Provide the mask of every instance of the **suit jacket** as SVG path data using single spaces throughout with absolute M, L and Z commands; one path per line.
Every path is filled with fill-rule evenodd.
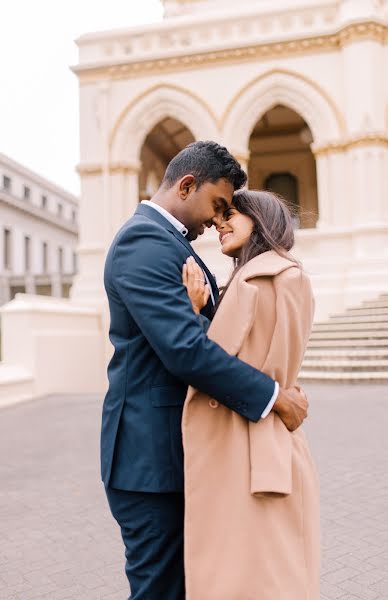
M 256 423 L 250 422 L 202 393 L 190 387 L 183 412 L 183 432 L 185 472 L 185 563 L 187 600 L 205 597 L 209 600 L 319 600 L 319 491 L 316 471 L 303 430 L 289 432 L 275 412 Z M 311 329 L 313 313 L 313 298 L 309 278 L 293 262 L 272 252 L 267 252 L 248 262 L 233 280 L 209 328 L 208 335 L 230 353 L 236 355 L 275 378 L 284 387 L 295 385 Z
M 105 484 L 120 489 L 135 491 L 162 492 L 183 491 L 183 456 L 181 422 L 183 406 L 189 384 L 211 395 L 226 406 L 252 421 L 257 421 L 271 398 L 274 390 L 274 383 L 272 379 L 227 353 L 207 337 L 194 313 L 182 280 L 182 267 L 189 255 L 193 255 L 206 272 L 217 298 L 217 290 L 213 277 L 187 241 L 169 221 L 151 207 L 140 204 L 133 217 L 126 222 L 116 236 L 107 255 L 104 280 L 110 308 L 110 338 L 115 350 L 108 368 L 109 387 L 104 402 L 102 418 L 101 447 L 102 478 Z M 212 306 L 210 300 L 203 313 L 206 317 L 212 318 Z

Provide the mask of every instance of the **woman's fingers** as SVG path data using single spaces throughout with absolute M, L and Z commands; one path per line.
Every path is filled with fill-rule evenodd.
M 205 285 L 204 294 L 204 305 L 205 307 L 209 299 L 210 295 L 210 289 L 208 284 Z

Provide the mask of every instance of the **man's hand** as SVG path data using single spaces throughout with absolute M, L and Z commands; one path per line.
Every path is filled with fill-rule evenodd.
M 300 426 L 308 414 L 308 402 L 305 392 L 298 387 L 291 387 L 293 388 L 284 389 L 280 388 L 278 397 L 273 407 L 273 409 L 279 416 L 289 431 L 294 431 Z

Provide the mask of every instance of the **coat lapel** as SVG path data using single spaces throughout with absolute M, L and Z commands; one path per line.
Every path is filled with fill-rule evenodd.
M 258 288 L 250 283 L 251 280 L 261 276 L 265 277 L 274 276 L 287 269 L 296 266 L 293 261 L 279 255 L 274 251 L 269 251 L 258 256 L 248 262 L 236 275 L 226 293 L 215 315 L 208 331 L 208 337 L 217 343 L 230 354 L 237 355 L 240 351 L 244 342 L 252 327 L 256 311 L 256 304 L 259 292 Z

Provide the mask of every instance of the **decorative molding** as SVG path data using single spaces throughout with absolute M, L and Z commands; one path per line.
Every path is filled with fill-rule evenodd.
M 366 40 L 371 40 L 383 44 L 388 43 L 388 26 L 382 23 L 370 22 L 358 23 L 349 25 L 341 30 L 338 35 L 339 39 L 339 44 L 341 47 L 356 42 Z
M 141 164 L 137 163 L 115 162 L 109 163 L 108 170 L 107 170 L 110 175 L 119 174 L 131 175 L 132 174 L 139 174 L 141 169 Z M 78 165 L 76 169 L 78 173 L 81 177 L 94 177 L 101 176 L 106 172 L 102 164 L 90 164 L 84 163 Z
M 109 136 L 109 157 L 111 162 L 120 162 L 122 156 L 129 157 L 133 161 L 140 162 L 140 155 L 145 139 L 152 129 L 156 125 L 165 117 L 172 117 L 184 125 L 191 133 L 194 139 L 218 139 L 219 135 L 218 121 L 208 105 L 201 99 L 191 92 L 174 85 L 164 84 L 159 84 L 146 90 L 126 106 L 119 116 Z
M 326 51 L 338 51 L 345 45 L 367 39 L 376 41 L 382 44 L 388 43 L 388 25 L 371 21 L 370 22 L 351 24 L 333 33 L 310 35 L 303 38 L 263 42 L 259 44 L 220 49 L 215 48 L 203 50 L 201 46 L 190 48 L 190 53 L 163 56 L 150 59 L 130 57 L 106 64 L 98 63 L 81 64 L 73 68 L 79 79 L 81 84 L 87 84 L 94 83 L 104 78 L 113 81 L 126 79 L 130 77 L 149 75 L 149 74 L 201 68 L 208 66 L 252 60 L 261 60 L 286 57 Z M 231 44 L 237 43 L 232 39 Z
M 109 136 L 109 147 L 111 148 L 116 135 L 126 117 L 134 107 L 153 93 L 163 89 L 165 92 L 169 92 L 183 94 L 190 98 L 203 107 L 218 126 L 219 126 L 219 119 L 208 103 L 199 96 L 195 94 L 190 90 L 173 84 L 168 84 L 163 81 L 148 88 L 139 94 L 128 103 L 117 118 Z M 190 129 L 190 126 L 186 123 L 183 124 Z
M 228 104 L 220 120 L 220 127 L 223 128 L 229 113 L 232 109 L 232 108 L 247 91 L 256 84 L 272 75 L 282 75 L 289 76 L 306 84 L 312 88 L 325 99 L 332 109 L 338 123 L 339 128 L 342 134 L 345 134 L 346 130 L 346 124 L 344 118 L 332 97 L 317 83 L 311 79 L 300 73 L 292 70 L 275 68 L 265 72 L 247 83 L 235 94 Z
M 103 171 L 101 164 L 93 164 L 81 163 L 83 164 L 78 164 L 76 167 L 76 171 L 80 176 L 81 177 L 85 177 L 98 176 L 102 175 Z
M 262 116 L 277 104 L 286 106 L 298 113 L 305 121 L 309 127 L 316 143 L 322 145 L 329 140 L 342 138 L 345 133 L 345 125 L 337 111 L 333 110 L 333 103 L 327 100 L 327 94 L 322 94 L 321 89 L 299 74 L 280 69 L 273 69 L 250 82 L 233 100 L 229 107 L 223 123 L 223 141 L 229 147 L 233 147 L 237 153 L 245 153 L 249 147 L 249 141 L 255 125 Z
M 341 141 L 329 143 L 325 145 L 316 147 L 312 146 L 311 148 L 315 157 L 317 157 L 334 153 L 341 153 L 358 147 L 379 145 L 378 146 L 388 147 L 388 138 L 386 135 L 377 133 L 373 133 L 363 136 L 352 137 Z

